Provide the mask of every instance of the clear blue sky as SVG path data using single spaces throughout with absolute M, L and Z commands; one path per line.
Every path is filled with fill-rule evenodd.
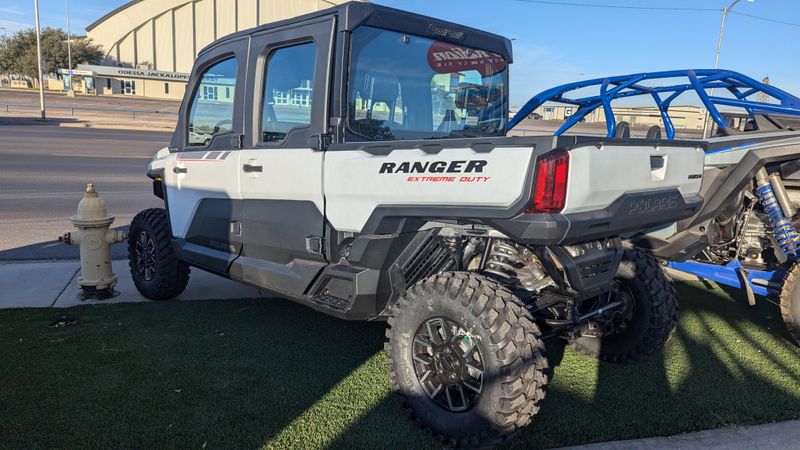
M 646 71 L 686 68 L 712 68 L 721 17 L 721 9 L 731 0 L 552 0 L 556 2 L 643 7 L 708 8 L 712 11 L 655 11 L 542 4 L 521 0 L 375 0 L 379 3 L 436 17 L 497 33 L 514 39 L 515 62 L 512 66 L 511 83 L 512 104 L 519 104 L 542 89 L 565 82 L 607 75 Z M 765 21 L 737 14 L 730 14 L 719 67 L 740 71 L 758 79 L 768 74 L 773 84 L 800 96 L 800 27 Z M 800 0 L 757 0 L 753 3 L 742 0 L 734 11 L 800 25 Z M 70 0 L 73 33 L 82 34 L 87 25 L 126 1 L 120 0 Z M 33 24 L 33 0 L 0 0 L 0 26 L 11 32 Z M 66 27 L 64 0 L 40 0 L 42 26 Z

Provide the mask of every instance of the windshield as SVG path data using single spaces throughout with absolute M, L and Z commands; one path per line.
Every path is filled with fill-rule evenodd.
M 506 84 L 508 75 L 507 64 L 502 56 L 487 51 L 376 28 L 361 26 L 352 33 L 351 65 L 348 92 L 348 120 L 350 131 L 368 140 L 426 139 L 461 137 L 495 136 L 504 134 L 507 116 Z

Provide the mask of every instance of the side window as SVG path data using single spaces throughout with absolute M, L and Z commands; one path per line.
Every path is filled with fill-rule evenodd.
M 278 142 L 283 140 L 289 131 L 293 128 L 311 123 L 311 114 L 316 56 L 316 45 L 312 42 L 281 48 L 270 53 L 266 66 L 265 73 L 262 105 L 261 138 L 262 142 Z
M 213 65 L 204 71 L 200 82 L 197 86 L 189 108 L 187 136 L 187 142 L 189 146 L 207 146 L 215 136 L 232 131 L 234 107 L 233 103 L 236 81 L 237 63 L 235 58 L 229 58 Z M 230 92 L 232 95 L 217 95 L 221 91 Z

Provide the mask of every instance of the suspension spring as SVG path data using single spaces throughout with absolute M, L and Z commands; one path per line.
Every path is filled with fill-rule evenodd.
M 484 271 L 491 274 L 498 276 L 505 279 L 511 279 L 516 277 L 516 267 L 522 264 L 520 253 L 516 246 L 501 240 L 495 240 L 490 244 L 491 248 L 488 255 L 487 262 Z
M 790 261 L 794 261 L 800 254 L 800 236 L 789 218 L 785 216 L 776 197 L 772 187 L 768 182 L 763 184 L 759 182 L 757 187 L 756 192 L 763 207 L 769 218 L 774 235 L 781 249 Z

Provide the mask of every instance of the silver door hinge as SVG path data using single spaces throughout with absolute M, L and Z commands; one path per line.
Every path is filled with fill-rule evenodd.
M 306 250 L 310 253 L 318 254 L 323 255 L 324 253 L 324 249 L 325 241 L 324 237 L 320 236 L 310 236 L 305 239 L 306 245 Z
M 316 150 L 325 151 L 332 141 L 332 135 L 329 133 L 325 133 L 323 134 L 314 134 L 310 136 L 308 141 L 310 147 Z
M 242 233 L 242 223 L 238 221 L 234 221 L 230 222 L 230 233 L 236 235 L 241 235 Z
M 235 135 L 230 138 L 230 146 L 234 149 L 242 149 L 244 145 L 244 135 L 238 134 L 240 135 Z

